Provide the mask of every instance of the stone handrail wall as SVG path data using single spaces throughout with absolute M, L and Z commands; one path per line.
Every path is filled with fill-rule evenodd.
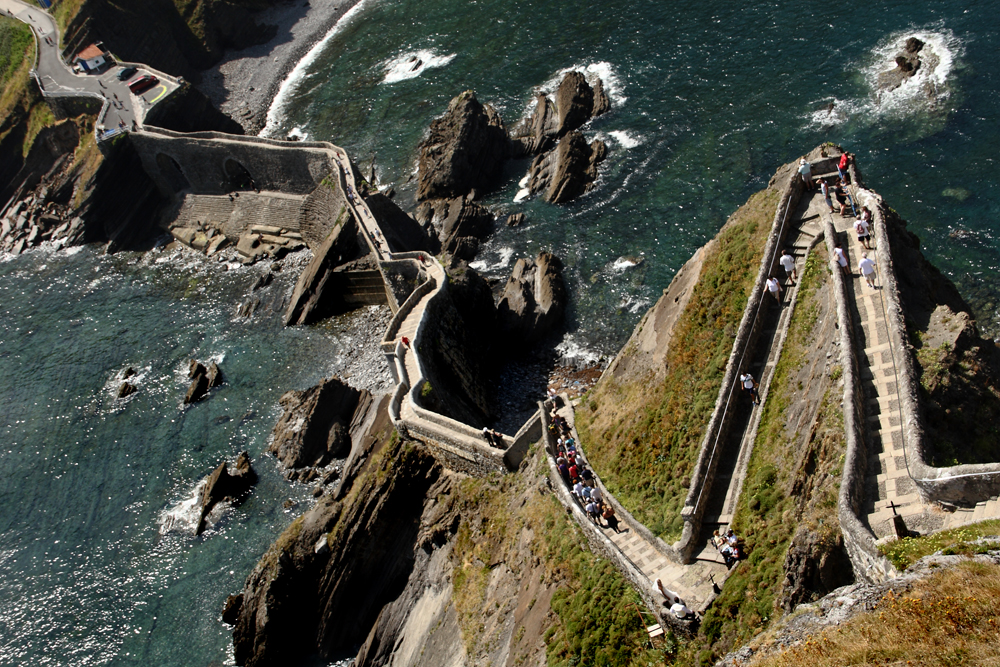
M 802 192 L 801 181 L 793 171 L 789 176 L 776 211 L 755 282 L 747 302 L 727 365 L 716 403 L 703 438 L 682 515 L 685 522 L 681 538 L 672 547 L 688 562 L 697 548 L 705 506 L 704 492 L 711 488 L 721 455 L 719 445 L 727 435 L 732 416 L 728 409 L 746 360 L 746 353 L 756 342 L 763 312 L 760 307 L 764 296 L 766 280 L 776 268 L 778 258 L 777 253 L 787 232 L 787 219 L 797 204 Z
M 514 436 L 513 442 L 505 452 L 503 456 L 505 464 L 511 470 L 516 469 L 524 459 L 531 444 L 538 441 L 542 435 L 542 424 L 541 415 L 536 410 Z
M 896 367 L 905 456 L 908 473 L 915 483 L 922 498 L 927 502 L 973 505 L 1000 494 L 1000 464 L 967 464 L 948 467 L 932 467 L 925 460 L 926 438 L 922 423 L 915 356 L 908 339 L 899 290 L 894 271 L 889 236 L 885 220 L 886 205 L 880 195 L 861 187 L 856 169 L 852 163 L 850 168 L 857 199 L 872 210 L 874 232 L 876 243 L 876 260 L 881 280 L 887 327 Z
M 570 493 L 559 473 L 555 463 L 556 448 L 549 430 L 549 411 L 553 405 L 552 401 L 539 402 L 540 423 L 547 462 L 549 484 L 558 500 L 567 510 L 582 531 L 591 549 L 596 553 L 608 559 L 634 588 L 647 608 L 654 611 L 662 624 L 669 623 L 682 632 L 687 632 L 686 628 L 673 618 L 671 614 L 659 613 L 662 608 L 661 601 L 653 596 L 650 581 L 635 564 L 619 549 L 617 545 L 591 521 Z M 630 522 L 631 527 L 638 525 Z
M 846 449 L 838 498 L 838 517 L 846 548 L 856 575 L 867 582 L 876 583 L 897 576 L 895 568 L 878 550 L 875 536 L 861 519 L 865 495 L 867 463 L 869 454 L 864 426 L 865 415 L 862 390 L 859 381 L 859 366 L 855 344 L 853 321 L 848 308 L 848 284 L 833 252 L 837 237 L 832 221 L 827 216 L 824 227 L 837 310 L 840 357 L 844 387 L 842 405 L 845 431 Z
M 434 277 L 429 277 L 424 282 L 417 286 L 395 313 L 388 326 L 381 342 L 382 351 L 386 354 L 395 354 L 395 339 L 405 319 L 425 296 L 437 287 Z

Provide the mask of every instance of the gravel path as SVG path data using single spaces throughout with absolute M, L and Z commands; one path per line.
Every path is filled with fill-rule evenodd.
M 222 61 L 212 68 L 204 71 L 197 87 L 225 112 L 240 123 L 248 134 L 257 135 L 264 126 L 268 110 L 282 83 L 296 65 L 359 0 L 293 0 L 293 2 L 265 10 L 255 15 L 258 23 L 278 26 L 277 36 L 268 42 L 239 51 L 227 51 Z

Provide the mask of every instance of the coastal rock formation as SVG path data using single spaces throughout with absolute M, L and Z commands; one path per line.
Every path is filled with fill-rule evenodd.
M 896 65 L 894 69 L 880 73 L 877 79 L 877 88 L 882 91 L 890 91 L 899 87 L 908 79 L 916 75 L 920 68 L 924 66 L 928 69 L 934 69 L 939 61 L 938 57 L 930 51 L 924 51 L 924 42 L 915 37 L 909 37 L 895 59 Z
M 278 400 L 285 411 L 273 429 L 273 439 L 268 451 L 276 456 L 286 469 L 298 469 L 323 466 L 333 459 L 344 457 L 350 449 L 352 433 L 364 417 L 373 399 L 368 391 L 354 389 L 336 378 L 331 378 L 303 391 L 288 391 Z
M 314 257 L 300 275 L 290 300 L 285 316 L 285 325 L 308 324 L 322 319 L 331 313 L 332 295 L 325 293 L 332 275 L 337 266 L 353 258 L 358 253 L 358 226 L 351 215 L 343 215 L 334 228 L 319 247 L 314 250 Z
M 555 150 L 535 158 L 530 166 L 528 188 L 531 195 L 543 191 L 545 199 L 551 203 L 564 203 L 577 197 L 589 190 L 597 177 L 597 164 L 606 158 L 607 148 L 603 141 L 596 139 L 589 144 L 581 133 L 574 130 L 565 135 L 559 142 Z
M 432 545 L 438 532 L 421 517 L 448 493 L 449 478 L 438 463 L 424 448 L 397 442 L 380 445 L 381 451 L 368 459 L 369 472 L 355 482 L 356 488 L 340 502 L 331 494 L 324 495 L 315 506 L 286 529 L 249 576 L 239 602 L 232 603 L 239 608 L 233 635 L 236 664 L 248 667 L 287 664 L 317 651 L 324 659 L 362 643 L 386 603 L 396 598 L 411 572 L 420 548 L 419 536 Z
M 244 451 L 239 454 L 235 462 L 234 471 L 230 472 L 227 461 L 222 461 L 209 477 L 200 500 L 201 510 L 195 534 L 201 534 L 205 527 L 207 517 L 215 506 L 221 502 L 233 502 L 244 496 L 257 481 L 257 476 L 251 465 L 248 453 Z
M 473 91 L 465 91 L 451 101 L 446 113 L 431 124 L 429 135 L 419 146 L 417 201 L 443 198 L 464 197 L 473 189 L 488 189 L 499 176 L 503 162 L 509 154 L 509 143 L 503 121 L 492 106 L 480 104 Z
M 516 127 L 512 132 L 513 151 L 518 155 L 538 155 L 550 150 L 561 136 L 582 126 L 592 118 L 607 112 L 610 108 L 610 102 L 603 88 L 603 83 L 598 77 L 593 88 L 581 72 L 571 71 L 564 76 L 554 96 L 554 100 L 543 94 L 537 95 L 535 108 L 531 116 Z
M 417 222 L 435 231 L 438 237 L 441 251 L 459 259 L 471 260 L 478 251 L 480 241 L 485 239 L 494 229 L 495 219 L 488 209 L 468 198 L 459 198 L 443 199 L 423 203 L 417 208 L 416 215 Z
M 552 332 L 562 321 L 565 311 L 567 296 L 562 274 L 563 266 L 559 258 L 549 252 L 541 252 L 535 260 L 519 259 L 515 265 L 497 307 L 497 318 L 502 337 L 509 347 L 518 348 L 530 345 L 537 342 Z
M 853 569 L 844 547 L 842 535 L 828 531 L 824 534 L 810 530 L 806 525 L 799 525 L 786 554 L 784 566 L 785 577 L 782 587 L 779 605 L 789 614 L 798 604 L 815 601 L 821 592 L 831 591 L 841 586 L 853 583 Z
M 207 367 L 193 358 L 189 364 L 189 377 L 191 381 L 184 399 L 185 404 L 193 403 L 201 400 L 206 397 L 210 389 L 224 383 L 221 371 L 215 362 L 210 362 Z

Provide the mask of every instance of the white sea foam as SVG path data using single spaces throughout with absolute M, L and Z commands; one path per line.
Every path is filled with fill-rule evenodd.
M 575 65 L 558 71 L 549 79 L 534 89 L 531 99 L 527 102 L 523 115 L 526 119 L 533 113 L 537 103 L 537 94 L 545 94 L 550 95 L 556 91 L 564 76 L 571 71 L 581 71 L 589 83 L 593 84 L 598 77 L 602 80 L 605 92 L 614 107 L 620 107 L 629 99 L 622 94 L 623 86 L 621 82 L 610 63 L 602 61 L 595 63 Z
M 514 253 L 514 249 L 505 245 L 498 250 L 499 257 L 496 263 L 491 264 L 484 258 L 472 262 L 469 266 L 478 271 L 491 271 L 503 269 L 508 265 Z
M 443 56 L 437 54 L 430 49 L 404 53 L 383 63 L 386 74 L 382 84 L 390 84 L 418 77 L 427 69 L 445 66 L 455 58 L 455 53 Z
M 287 133 L 287 138 L 299 141 L 309 141 L 309 136 L 301 127 L 295 127 Z
M 267 118 L 264 129 L 259 134 L 263 137 L 272 137 L 276 131 L 278 126 L 284 119 L 288 105 L 306 76 L 306 71 L 319 56 L 329 42 L 347 26 L 372 0 L 361 0 L 350 9 L 335 23 L 321 40 L 315 44 L 297 64 L 282 83 L 268 111 Z
M 515 195 L 512 202 L 518 203 L 528 198 L 530 194 L 530 189 L 522 187 Z
M 556 346 L 556 350 L 559 355 L 561 363 L 565 365 L 584 366 L 588 366 L 596 364 L 601 360 L 601 355 L 597 352 L 582 345 L 573 334 L 567 334 L 560 343 Z
M 159 533 L 163 535 L 172 532 L 181 532 L 193 534 L 196 530 L 200 516 L 201 494 L 207 483 L 207 479 L 202 479 L 194 487 L 187 496 L 171 507 L 161 512 L 159 519 Z
M 873 49 L 865 63 L 861 63 L 860 70 L 869 90 L 865 97 L 843 100 L 833 96 L 820 101 L 825 105 L 807 116 L 810 125 L 822 127 L 839 126 L 853 119 L 867 122 L 906 117 L 918 112 L 933 110 L 950 96 L 952 77 L 957 61 L 964 52 L 964 45 L 952 32 L 939 26 L 932 28 L 901 31 L 888 36 Z M 895 58 L 909 37 L 916 37 L 925 43 L 920 55 L 924 63 L 914 76 L 907 79 L 896 89 L 889 91 L 878 91 L 878 76 L 895 68 Z M 937 63 L 932 67 L 927 66 L 930 58 L 937 58 Z
M 621 257 L 611 263 L 610 267 L 613 272 L 619 273 L 625 270 L 639 265 L 642 261 L 642 257 Z
M 608 135 L 618 143 L 622 148 L 627 149 L 635 148 L 643 143 L 644 139 L 641 135 L 639 136 L 634 135 L 626 130 L 618 130 L 608 132 Z

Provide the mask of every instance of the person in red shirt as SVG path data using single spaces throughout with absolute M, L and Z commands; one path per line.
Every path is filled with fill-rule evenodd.
M 848 166 L 851 159 L 853 159 L 853 155 L 845 151 L 841 156 L 840 160 L 838 164 L 838 171 L 841 178 L 845 181 L 847 181 Z

